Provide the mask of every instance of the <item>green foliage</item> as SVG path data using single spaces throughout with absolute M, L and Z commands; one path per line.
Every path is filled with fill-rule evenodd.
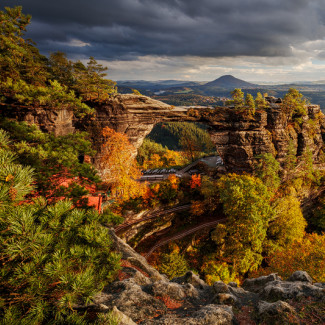
M 243 274 L 251 270 L 257 269 L 262 261 L 263 244 L 266 236 L 269 221 L 272 217 L 273 213 L 270 203 L 271 194 L 266 186 L 259 179 L 246 175 L 229 174 L 222 177 L 217 183 L 220 195 L 220 200 L 223 204 L 224 213 L 227 215 L 226 229 L 223 225 L 219 225 L 214 232 L 214 240 L 219 248 L 219 259 L 227 259 L 233 273 Z
M 168 167 L 182 165 L 187 161 L 177 152 L 170 150 L 166 147 L 147 138 L 145 138 L 140 148 L 138 149 L 137 160 L 140 166 L 143 166 L 143 168 L 151 168 Z
M 292 139 L 289 139 L 288 148 L 287 154 L 286 154 L 284 162 L 284 168 L 289 171 L 289 170 L 293 170 L 296 166 L 297 162 L 297 158 L 296 156 L 297 152 L 297 148 L 296 148 Z
M 17 161 L 23 164 L 32 166 L 35 170 L 35 177 L 39 193 L 47 197 L 56 195 L 53 191 L 58 190 L 58 185 L 53 181 L 52 176 L 57 175 L 61 175 L 68 178 L 77 177 L 81 177 L 85 183 L 90 182 L 98 182 L 99 180 L 95 170 L 91 165 L 83 163 L 81 164 L 78 159 L 79 155 L 93 155 L 94 151 L 91 148 L 91 144 L 87 137 L 87 133 L 77 133 L 69 135 L 55 137 L 54 135 L 41 132 L 36 126 L 30 126 L 23 122 L 17 122 L 4 119 L 0 121 L 0 127 L 7 131 L 12 141 L 11 146 L 17 155 Z M 68 196 L 73 197 L 73 194 Z
M 0 12 L 0 91 L 1 95 L 0 102 L 11 105 L 21 105 L 44 106 L 54 109 L 70 109 L 74 111 L 77 117 L 83 117 L 94 112 L 83 100 L 100 102 L 108 99 L 110 95 L 116 93 L 115 83 L 111 80 L 105 79 L 107 68 L 97 63 L 95 59 L 91 57 L 86 68 L 80 61 L 74 64 L 66 58 L 65 54 L 61 52 L 51 54 L 49 59 L 39 54 L 38 50 L 31 41 L 23 38 L 26 28 L 30 22 L 31 17 L 27 16 L 22 13 L 22 7 L 17 7 L 13 8 L 5 8 L 5 10 Z M 76 90 L 78 96 L 74 95 Z
M 38 86 L 30 84 L 22 80 L 14 81 L 10 78 L 0 84 L 0 92 L 6 97 L 18 104 L 29 105 L 36 107 L 41 106 L 45 106 L 49 108 L 60 110 L 61 109 L 69 109 L 74 110 L 76 116 L 81 117 L 93 113 L 93 110 L 80 100 L 82 99 L 76 97 L 74 91 L 68 91 L 67 86 L 63 86 L 56 81 L 49 81 L 49 86 Z
M 163 254 L 159 263 L 158 268 L 159 272 L 168 275 L 166 276 L 170 279 L 184 275 L 189 269 L 189 267 L 183 255 L 182 255 L 177 252 L 173 252 L 169 254 Z
M 293 195 L 288 194 L 278 199 L 273 203 L 275 213 L 274 219 L 270 222 L 267 235 L 268 235 L 268 242 L 267 244 L 271 250 L 290 246 L 294 241 L 302 239 L 305 233 L 305 228 L 307 223 L 303 216 L 300 206 L 299 200 Z
M 242 109 L 244 105 L 244 94 L 241 89 L 237 88 L 233 90 L 235 91 L 230 92 L 233 99 L 234 108 L 237 110 L 242 110 Z
M 166 147 L 171 150 L 175 150 L 178 151 L 182 149 L 182 144 L 181 146 L 180 139 L 185 135 L 190 136 L 201 147 L 201 151 L 207 154 L 211 153 L 215 148 L 211 141 L 209 134 L 206 130 L 206 126 L 198 123 L 180 122 L 168 122 L 166 123 L 162 123 L 156 124 L 152 131 L 148 136 L 149 139 Z
M 311 216 L 309 220 L 308 220 L 313 229 L 319 232 L 325 232 L 325 199 L 324 197 L 320 197 L 318 201 L 311 214 Z
M 256 157 L 256 162 L 254 168 L 254 175 L 262 180 L 262 181 L 265 185 L 271 189 L 277 189 L 279 186 L 281 182 L 279 175 L 280 168 L 280 164 L 279 163 L 271 153 L 267 153 Z
M 99 65 L 93 57 L 90 57 L 86 67 L 79 61 L 73 65 L 73 74 L 76 80 L 74 88 L 81 97 L 86 101 L 90 101 L 101 102 L 106 100 L 113 94 L 117 92 L 115 85 L 116 83 L 110 80 L 104 78 L 106 74 L 107 67 L 103 67 L 100 63 Z
M 43 85 L 47 77 L 47 72 L 45 64 L 46 58 L 40 55 L 37 49 L 30 40 L 25 40 L 23 37 L 25 33 L 27 25 L 30 24 L 31 16 L 22 14 L 22 7 L 16 6 L 18 7 L 12 8 L 6 7 L 4 11 L 0 11 L 0 69 L 1 73 L 0 77 L 0 81 L 3 82 L 10 78 L 16 82 L 22 79 L 24 81 L 30 84 L 37 85 Z
M 72 209 L 72 204 L 68 201 L 61 201 L 54 205 L 50 205 L 42 198 L 37 199 L 31 204 L 22 203 L 22 198 L 32 190 L 32 170 L 15 163 L 13 154 L 9 149 L 8 136 L 0 130 L 1 147 L 0 152 L 0 187 L 1 191 L 0 220 L 0 264 L 1 268 L 0 277 L 0 289 L 2 294 L 0 311 L 2 319 L 9 324 L 33 324 L 48 323 L 66 324 L 87 323 L 72 310 L 74 305 L 90 303 L 94 294 L 101 290 L 114 276 L 119 267 L 119 256 L 112 252 L 108 228 L 104 227 L 100 215 L 94 210 L 84 210 Z
M 245 98 L 245 108 L 247 111 L 249 116 L 254 116 L 255 114 L 255 102 L 253 96 L 251 94 L 247 94 Z
M 50 73 L 54 80 L 56 80 L 61 84 L 70 87 L 72 86 L 74 82 L 73 69 L 73 65 L 72 61 L 68 60 L 65 53 L 58 51 L 59 52 L 52 53 L 50 54 L 49 59 L 49 67 Z
M 306 100 L 304 99 L 302 94 L 297 90 L 293 88 L 288 89 L 288 93 L 284 96 L 282 106 L 283 111 L 286 113 L 287 117 L 288 121 L 289 120 L 295 115 L 298 117 L 302 116 L 307 115 L 306 106 L 305 108 L 306 103 Z
M 255 105 L 257 109 L 263 109 L 267 108 L 268 104 L 266 101 L 264 96 L 259 92 L 258 92 L 256 97 L 255 100 Z

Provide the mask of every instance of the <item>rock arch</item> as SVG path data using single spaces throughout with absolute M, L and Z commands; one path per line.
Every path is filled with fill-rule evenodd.
M 273 153 L 281 162 L 287 154 L 289 142 L 293 142 L 297 152 L 299 144 L 299 154 L 307 150 L 311 150 L 316 161 L 324 143 L 322 138 L 325 128 L 325 122 L 324 117 L 318 105 L 308 105 L 308 115 L 304 117 L 299 130 L 288 124 L 279 104 L 271 103 L 269 109 L 257 111 L 254 118 L 247 117 L 228 107 L 220 107 L 213 110 L 198 108 L 193 110 L 195 114 L 189 114 L 187 110 L 177 107 L 176 108 L 145 96 L 129 95 L 118 95 L 108 104 L 97 107 L 97 115 L 94 121 L 98 128 L 97 135 L 99 130 L 106 126 L 110 127 L 127 135 L 136 149 L 142 144 L 143 140 L 150 132 L 155 124 L 164 121 L 184 121 L 201 122 L 208 125 L 211 139 L 224 162 L 226 168 L 230 171 L 251 171 L 254 157 L 264 153 Z
M 120 94 L 113 97 L 105 104 L 97 105 L 95 118 L 81 121 L 74 119 L 71 111 L 67 110 L 54 111 L 46 108 L 38 108 L 8 109 L 10 116 L 18 120 L 23 120 L 33 123 L 38 124 L 41 129 L 58 135 L 62 135 L 73 132 L 74 129 L 87 130 L 92 136 L 94 144 L 98 152 L 95 163 L 100 159 L 101 130 L 107 126 L 127 135 L 136 149 L 142 144 L 143 140 L 150 132 L 155 124 L 165 121 L 184 121 L 201 122 L 208 125 L 211 139 L 224 162 L 227 171 L 251 171 L 253 159 L 256 155 L 267 153 L 273 153 L 281 163 L 288 152 L 289 141 L 293 143 L 297 156 L 308 150 L 312 151 L 315 162 L 317 162 L 324 144 L 323 137 L 325 138 L 325 118 L 318 105 L 311 105 L 307 107 L 308 115 L 303 117 L 298 128 L 289 123 L 281 109 L 281 104 L 275 103 L 270 103 L 270 107 L 266 110 L 258 110 L 253 118 L 245 116 L 228 107 L 220 107 L 213 110 L 198 108 L 193 110 L 195 114 L 191 114 L 186 110 L 178 107 L 174 107 L 148 97 L 131 94 Z

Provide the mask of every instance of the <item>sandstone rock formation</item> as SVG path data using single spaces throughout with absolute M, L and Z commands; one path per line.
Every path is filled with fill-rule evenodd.
M 188 111 L 176 108 L 148 97 L 131 94 L 116 95 L 104 104 L 97 105 L 95 116 L 87 120 L 74 119 L 71 111 L 64 110 L 56 111 L 44 108 L 19 108 L 12 107 L 6 111 L 5 115 L 37 124 L 43 130 L 60 135 L 70 133 L 75 129 L 86 130 L 91 134 L 98 154 L 95 160 L 95 166 L 100 158 L 100 149 L 102 141 L 101 130 L 105 127 L 109 127 L 128 136 L 132 144 L 137 148 L 142 144 L 143 140 L 156 123 L 164 121 L 186 121 L 201 122 L 208 125 L 211 138 L 228 171 L 251 171 L 254 156 L 265 153 L 273 153 L 279 161 L 283 162 L 291 144 L 295 155 L 299 156 L 307 151 L 311 151 L 315 162 L 319 161 L 325 137 L 325 118 L 318 105 L 311 105 L 307 107 L 308 114 L 289 122 L 281 109 L 281 103 L 270 103 L 270 107 L 265 110 L 257 111 L 253 118 L 228 107 L 220 107 L 213 109 L 196 109 Z
M 283 281 L 275 274 L 245 281 L 242 288 L 233 283 L 226 284 L 219 281 L 210 286 L 191 271 L 186 274 L 170 281 L 150 266 L 143 257 L 138 254 L 111 231 L 111 235 L 117 249 L 122 254 L 122 268 L 118 275 L 118 279 L 105 288 L 102 292 L 95 297 L 95 302 L 91 308 L 104 313 L 112 311 L 121 318 L 121 324 L 143 324 L 152 325 L 156 324 L 167 325 L 215 325 L 246 324 L 240 321 L 244 311 L 246 322 L 249 316 L 252 323 L 275 324 L 284 324 L 295 321 L 291 324 L 299 324 L 299 314 L 295 308 L 294 303 L 295 299 L 300 302 L 306 299 L 306 303 L 325 303 L 325 284 L 313 284 L 309 275 L 303 271 L 295 272 L 287 281 Z M 321 321 L 325 321 L 325 314 Z

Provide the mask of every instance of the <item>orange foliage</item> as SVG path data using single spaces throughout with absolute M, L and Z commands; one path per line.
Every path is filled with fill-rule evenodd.
M 195 174 L 191 176 L 190 187 L 191 189 L 195 189 L 196 188 L 201 187 L 201 175 L 199 174 L 197 175 Z
M 170 182 L 171 186 L 171 188 L 177 190 L 178 188 L 179 183 L 179 179 L 175 174 L 171 174 L 170 176 L 169 174 L 168 181 Z
M 276 272 L 284 278 L 289 277 L 294 271 L 303 270 L 308 272 L 314 280 L 321 282 L 325 282 L 325 234 L 321 235 L 314 233 L 308 234 L 300 241 L 296 241 L 291 245 L 273 252 L 267 259 L 269 266 L 265 269 L 260 268 L 255 272 L 250 275 L 253 276 L 267 275 L 272 272 Z
M 126 135 L 119 133 L 107 127 L 101 131 L 105 141 L 102 147 L 102 155 L 100 165 L 103 172 L 103 179 L 110 184 L 112 195 L 122 200 L 141 195 L 145 189 L 145 185 L 141 184 L 136 180 L 140 178 L 141 174 L 133 155 L 135 149 L 130 143 Z
M 147 169 L 151 169 L 165 167 L 171 166 L 182 165 L 186 162 L 186 159 L 178 152 L 166 149 L 164 152 L 159 153 L 155 153 L 150 156 L 150 159 L 144 161 L 142 167 L 142 168 Z
M 202 201 L 192 201 L 191 206 L 191 210 L 192 214 L 199 216 L 202 215 L 205 211 L 204 206 L 205 208 L 205 203 Z

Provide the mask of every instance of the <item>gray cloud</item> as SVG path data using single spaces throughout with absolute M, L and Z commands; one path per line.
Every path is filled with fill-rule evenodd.
M 102 60 L 123 59 L 146 55 L 152 55 L 216 57 L 257 56 L 268 57 L 292 55 L 292 47 L 307 41 L 312 41 L 323 38 L 325 33 L 324 26 L 325 9 L 322 5 L 323 0 L 203 0 L 131 0 L 62 0 L 50 1 L 28 0 L 5 0 L 5 5 L 22 5 L 25 13 L 29 13 L 34 17 L 27 36 L 35 40 L 43 53 L 59 50 L 64 51 L 70 56 L 94 56 Z M 87 44 L 83 48 L 79 44 Z

